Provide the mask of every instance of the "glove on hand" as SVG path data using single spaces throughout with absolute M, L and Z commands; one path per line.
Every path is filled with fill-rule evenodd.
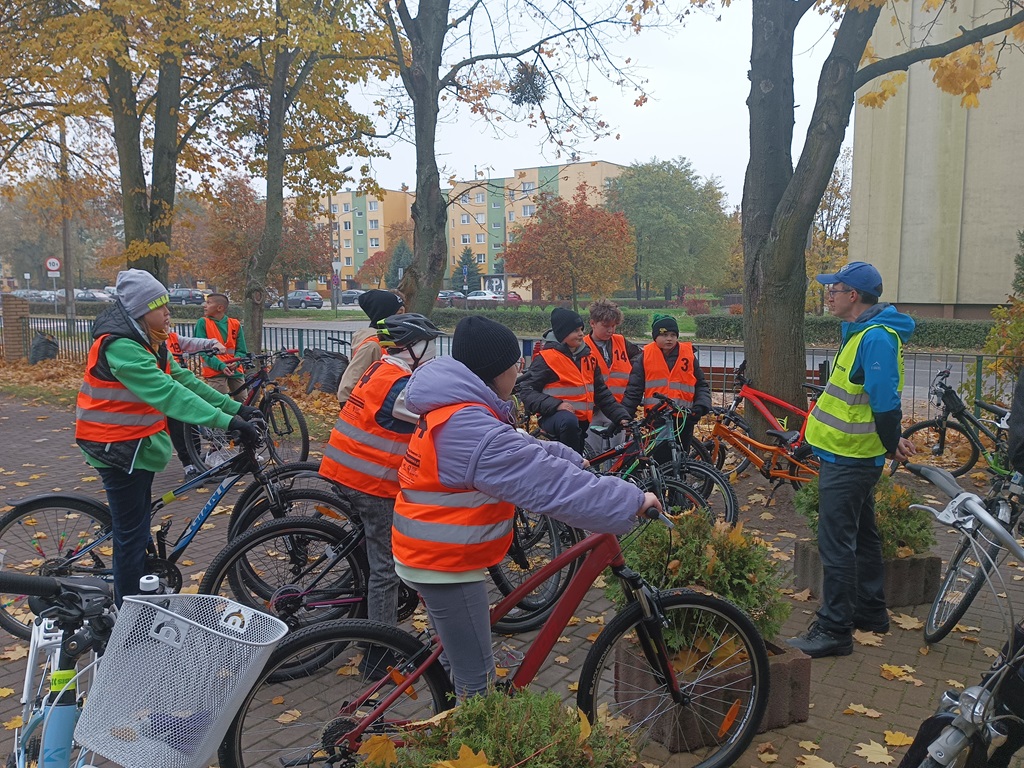
M 263 419 L 263 414 L 257 407 L 245 405 L 241 405 L 239 409 L 237 416 L 248 422 L 254 419 Z
M 255 445 L 258 441 L 258 433 L 256 428 L 239 416 L 233 416 L 229 425 L 229 430 L 239 432 L 242 442 L 248 445 Z

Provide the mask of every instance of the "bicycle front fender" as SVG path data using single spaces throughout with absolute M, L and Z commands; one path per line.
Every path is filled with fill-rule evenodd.
M 12 500 L 7 502 L 16 510 L 23 506 L 43 499 L 56 506 L 66 502 L 71 502 L 89 507 L 108 517 L 110 513 L 108 507 L 94 498 L 82 494 L 70 493 L 45 493 L 18 500 Z

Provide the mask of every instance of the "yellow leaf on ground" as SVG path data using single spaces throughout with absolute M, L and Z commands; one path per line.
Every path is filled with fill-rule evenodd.
M 554 658 L 554 662 L 561 664 L 567 664 L 569 661 L 569 657 L 563 655 L 559 655 Z
M 771 752 L 766 752 L 762 753 L 758 753 L 757 758 L 763 763 L 767 764 L 771 764 L 777 762 L 779 758 L 778 754 Z
M 580 724 L 580 731 L 579 742 L 581 743 L 586 741 L 590 737 L 591 731 L 591 725 L 586 715 L 578 707 L 576 710 Z
M 18 715 L 10 720 L 3 723 L 6 730 L 13 730 L 17 728 L 20 728 L 23 724 L 22 716 Z
M 8 697 L 14 693 L 14 689 L 4 687 L 0 687 L 0 698 L 4 698 Z
M 572 692 L 578 691 L 579 685 L 578 681 L 573 681 L 575 682 L 570 682 L 567 687 L 569 691 L 574 691 Z
M 275 705 L 279 705 L 283 704 L 285 700 L 283 696 L 275 696 L 271 701 L 271 703 Z
M 589 616 L 584 619 L 588 623 L 604 625 L 604 615 L 599 615 L 597 616 Z
M 802 602 L 806 602 L 811 600 L 812 596 L 809 588 L 796 593 L 791 595 L 792 599 Z
M 881 717 L 881 713 L 873 709 L 868 708 L 862 705 L 851 703 L 846 710 L 844 710 L 843 714 L 861 714 L 871 718 L 876 719 Z
M 431 768 L 499 768 L 498 766 L 494 766 L 489 763 L 483 750 L 478 753 L 474 753 L 472 749 L 464 744 L 460 745 L 459 757 L 455 760 L 440 761 L 433 764 Z
M 301 710 L 292 709 L 286 711 L 277 717 L 276 721 L 282 724 L 289 724 L 296 721 L 301 715 Z
M 952 631 L 955 632 L 965 633 L 972 632 L 980 632 L 981 628 L 979 627 L 963 625 L 958 623 L 954 627 Z
M 569 638 L 565 636 L 559 636 L 556 642 L 561 643 L 569 643 L 571 642 Z
M 797 763 L 805 768 L 837 768 L 834 763 L 825 760 L 815 755 L 800 755 L 796 757 Z
M 576 626 L 581 622 L 580 618 L 576 616 L 572 616 L 567 622 L 567 626 Z
M 96 476 L 86 476 L 81 478 L 81 482 L 94 482 L 100 479 Z
M 500 667 L 496 667 L 495 671 L 498 678 L 502 678 L 506 677 L 509 672 L 509 668 Z
M 853 753 L 859 756 L 865 757 L 868 763 L 875 764 L 883 764 L 887 765 L 893 762 L 895 758 L 889 754 L 885 746 L 872 740 L 868 744 L 861 743 L 857 744 L 858 749 Z
M 903 613 L 901 613 L 892 617 L 893 622 L 901 628 L 910 631 L 922 629 L 924 625 L 921 620 Z
M 889 731 L 884 731 L 885 741 L 887 745 L 896 747 L 912 745 L 914 738 L 905 733 L 900 731 Z
M 986 656 L 990 658 L 995 658 L 999 656 L 1000 652 L 994 648 L 990 647 L 986 647 L 982 650 Z
M 868 646 L 879 647 L 882 645 L 883 639 L 880 635 L 870 632 L 855 630 L 853 634 L 854 641 L 861 645 Z
M 948 685 L 958 690 L 961 690 L 965 688 L 964 684 L 958 681 L 951 679 L 946 681 Z
M 596 641 L 597 637 L 601 634 L 599 630 L 598 632 L 594 632 L 587 635 L 587 640 L 592 643 Z
M 930 647 L 926 646 L 919 648 L 919 651 L 918 651 L 920 655 L 928 655 L 930 652 Z
M 764 512 L 759 516 L 761 520 L 765 520 L 767 521 L 774 520 L 774 515 L 769 512 Z
M 798 742 L 799 747 L 809 752 L 817 751 L 821 747 L 817 743 L 807 740 Z
M 15 660 L 27 657 L 28 653 L 28 648 L 25 646 L 12 646 L 14 647 L 6 648 L 0 658 L 10 660 Z
M 398 761 L 397 752 L 394 744 L 388 736 L 382 734 L 378 734 L 368 738 L 361 744 L 357 754 L 366 756 L 365 764 L 370 765 L 387 767 Z

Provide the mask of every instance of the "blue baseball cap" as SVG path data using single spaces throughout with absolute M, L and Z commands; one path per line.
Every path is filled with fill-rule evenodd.
M 816 278 L 817 282 L 825 285 L 841 283 L 859 291 L 877 297 L 881 296 L 883 288 L 882 277 L 876 268 L 867 262 L 850 262 L 833 274 L 819 274 Z

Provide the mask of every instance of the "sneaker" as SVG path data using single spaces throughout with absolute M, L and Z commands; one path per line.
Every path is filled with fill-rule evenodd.
M 191 464 L 184 467 L 184 481 L 188 482 L 196 478 L 201 474 L 198 468 Z
M 853 642 L 852 635 L 831 632 L 823 628 L 816 620 L 803 635 L 786 640 L 787 644 L 797 648 L 812 658 L 818 658 L 830 656 L 843 656 L 852 654 L 853 648 Z

